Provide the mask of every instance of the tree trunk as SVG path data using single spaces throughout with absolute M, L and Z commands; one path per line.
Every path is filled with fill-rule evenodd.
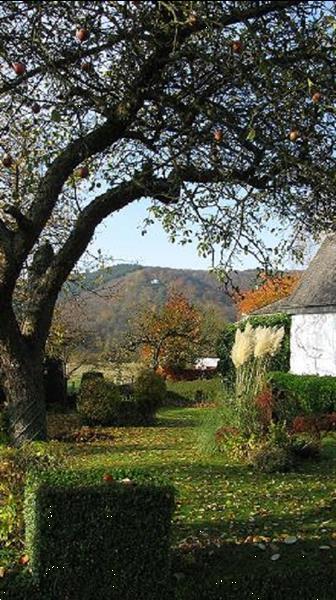
M 11 442 L 16 446 L 21 446 L 23 443 L 34 440 L 45 440 L 47 436 L 45 399 L 44 394 L 43 367 L 43 356 L 30 353 L 28 348 L 24 350 L 19 351 L 14 356 L 13 353 L 6 355 L 2 354 L 1 359 L 1 366 L 3 377 L 3 384 L 6 395 L 9 417 Z

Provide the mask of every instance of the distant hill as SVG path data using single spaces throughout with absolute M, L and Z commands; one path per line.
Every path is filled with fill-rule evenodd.
M 177 269 L 158 267 L 147 267 L 131 264 L 120 264 L 93 272 L 86 272 L 81 279 L 82 292 L 81 298 L 85 313 L 84 318 L 88 320 L 95 336 L 99 341 L 99 346 L 108 348 L 112 344 L 121 339 L 127 328 L 127 323 L 135 310 L 144 305 L 158 306 L 164 303 L 173 288 L 182 292 L 192 303 L 201 308 L 214 308 L 217 314 L 227 321 L 235 321 L 236 313 L 232 299 L 225 291 L 215 276 L 204 270 Z M 256 283 L 256 270 L 246 270 L 237 273 L 234 279 L 235 284 L 239 285 L 240 289 L 248 289 Z M 85 288 L 93 290 L 88 293 Z

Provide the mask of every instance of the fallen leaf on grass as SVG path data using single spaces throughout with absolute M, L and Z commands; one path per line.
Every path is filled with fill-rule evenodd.
M 274 561 L 278 560 L 280 558 L 280 554 L 278 552 L 277 554 L 273 554 L 271 557 L 271 560 Z
M 290 545 L 296 543 L 298 541 L 297 537 L 293 536 L 289 536 L 285 538 L 284 541 L 285 544 Z

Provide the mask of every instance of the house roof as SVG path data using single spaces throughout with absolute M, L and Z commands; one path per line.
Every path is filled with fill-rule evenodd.
M 271 314 L 283 312 L 290 314 L 321 313 L 336 312 L 336 232 L 326 236 L 319 250 L 303 275 L 298 285 L 294 291 L 289 297 L 276 302 L 260 309 L 252 314 Z

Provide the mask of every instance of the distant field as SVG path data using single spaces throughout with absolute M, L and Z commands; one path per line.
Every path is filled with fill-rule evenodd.
M 103 372 L 105 377 L 115 383 L 128 383 L 134 380 L 142 367 L 141 363 L 127 363 L 117 366 L 110 364 L 103 363 L 89 364 L 84 364 L 71 375 L 69 379 L 69 385 L 72 386 L 78 387 L 83 373 L 87 371 L 99 371 Z M 69 371 L 71 374 L 72 367 L 70 364 Z

